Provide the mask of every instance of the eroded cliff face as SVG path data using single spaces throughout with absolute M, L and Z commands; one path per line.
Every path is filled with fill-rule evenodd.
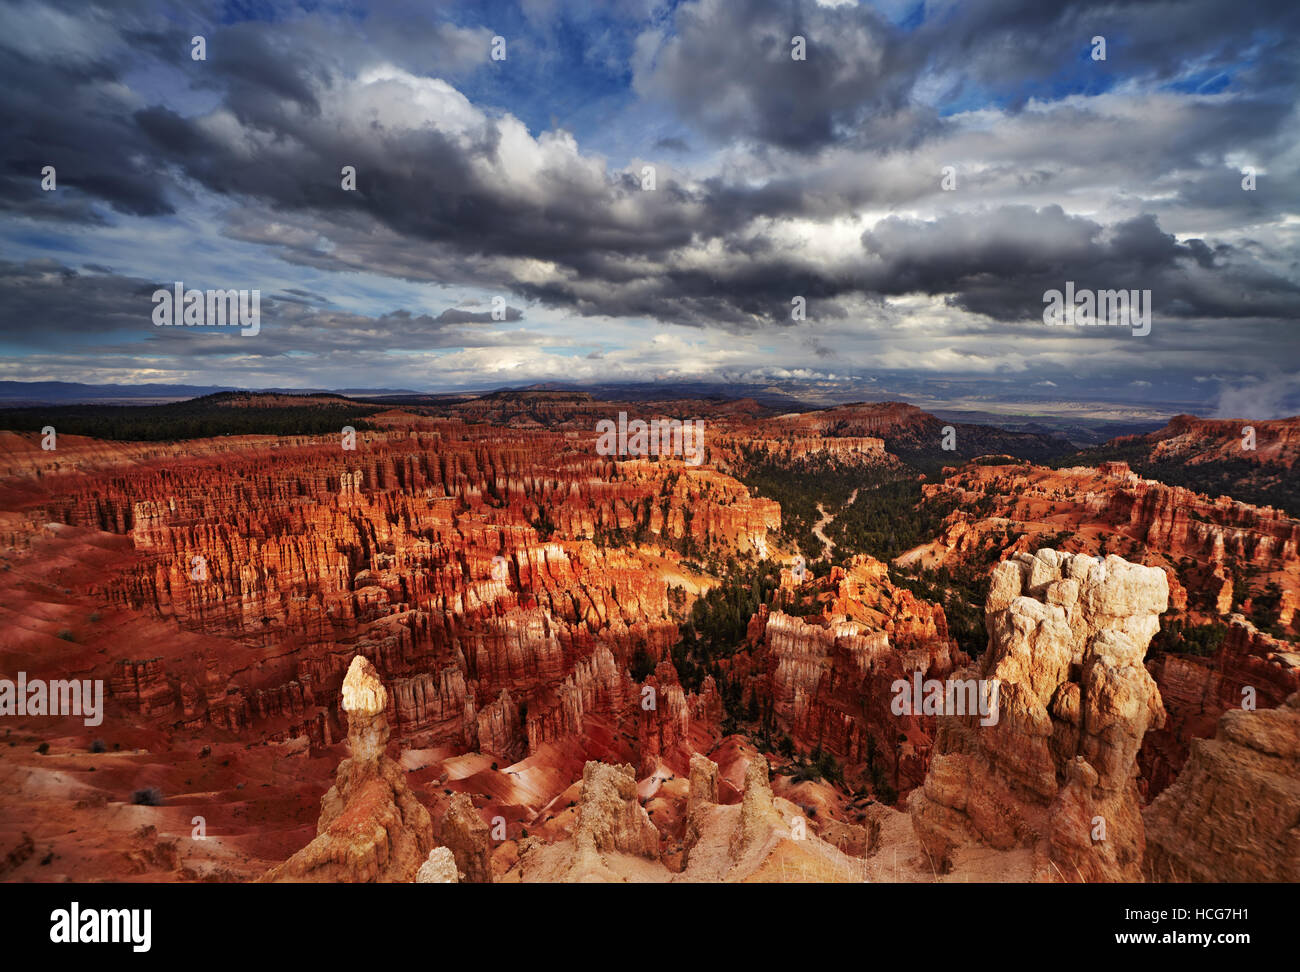
M 875 771 L 903 794 L 924 779 L 937 724 L 934 716 L 917 711 L 901 717 L 892 711 L 897 680 L 944 678 L 970 660 L 949 635 L 942 607 L 916 598 L 910 591 L 891 584 L 885 564 L 866 556 L 855 558 L 846 570 L 835 566 L 825 578 L 796 583 L 786 574 L 789 596 L 808 616 L 800 617 L 764 607 L 750 620 L 748 638 L 753 645 L 750 690 L 772 708 L 776 727 L 790 736 L 799 752 L 825 751 L 832 754 L 854 773 Z
M 1239 708 L 1223 713 L 1214 738 L 1193 740 L 1190 755 L 1178 779 L 1145 810 L 1146 842 L 1145 869 L 1148 880 L 1206 882 L 1300 882 L 1300 694 L 1293 694 L 1279 707 L 1249 711 Z
M 1217 653 L 1209 657 L 1165 653 L 1148 660 L 1148 669 L 1156 681 L 1169 717 L 1164 727 L 1148 733 L 1139 758 L 1149 800 L 1162 792 L 1183 769 L 1194 741 L 1213 736 L 1221 715 L 1248 703 L 1260 709 L 1279 707 L 1292 692 L 1300 691 L 1300 655 L 1295 644 L 1262 633 L 1246 618 L 1237 613 L 1227 619 L 1227 632 Z
M 886 452 L 884 440 L 875 436 L 867 436 L 806 434 L 799 429 L 769 420 L 734 429 L 713 437 L 708 446 L 709 459 L 722 471 L 741 469 L 756 461 L 796 464 L 809 460 L 821 461 L 833 460 L 842 464 L 861 466 L 893 467 L 899 465 L 897 458 Z
M 199 732 L 217 729 L 257 741 L 304 737 L 320 749 L 343 735 L 338 693 L 349 658 L 358 653 L 371 660 L 389 689 L 388 724 L 404 746 L 458 745 L 513 763 L 537 745 L 579 733 L 593 711 L 635 727 L 651 755 L 675 747 L 697 723 L 720 713 L 716 702 L 682 693 L 673 671 L 661 673 L 662 724 L 645 714 L 624 669 L 638 651 L 662 663 L 678 631 L 667 597 L 668 580 L 683 582 L 676 549 L 688 545 L 740 552 L 765 548 L 767 532 L 780 524 L 779 508 L 729 477 L 677 461 L 615 460 L 597 455 L 583 440 L 540 428 L 517 432 L 385 413 L 380 431 L 362 433 L 353 452 L 328 437 L 243 437 L 187 443 L 187 461 L 160 466 L 175 450 L 122 445 L 105 454 L 93 440 L 62 442 L 59 469 L 31 471 L 38 484 L 24 487 L 40 510 L 13 521 L 15 550 L 50 522 L 129 536 L 134 555 L 121 557 L 94 585 L 94 595 L 123 610 L 164 619 L 241 646 L 200 656 L 167 651 L 115 660 L 109 677 L 114 703 L 141 717 Z
M 929 564 L 959 563 L 960 555 L 985 551 L 1012 526 L 1014 532 L 1067 534 L 1080 552 L 1096 553 L 1103 541 L 1121 553 L 1142 552 L 1168 566 L 1187 560 L 1209 570 L 1195 576 L 1190 592 L 1211 599 L 1219 593 L 1211 584 L 1213 568 L 1233 562 L 1258 568 L 1262 577 L 1291 573 L 1300 558 L 1300 522 L 1271 507 L 1257 507 L 1223 497 L 1213 500 L 1187 489 L 1140 478 L 1122 461 L 1099 466 L 1052 469 L 1026 464 L 968 466 L 925 488 L 926 497 L 954 499 L 959 504 L 942 537 L 910 554 L 909 560 Z
M 1165 716 L 1157 687 L 1143 665 L 1143 656 L 1167 606 L 1168 587 L 1164 572 L 1108 556 L 1104 561 L 1045 549 L 1000 563 L 994 570 L 985 613 L 991 644 L 978 664 L 956 675 L 998 685 L 998 719 L 986 726 L 978 715 L 943 717 L 925 784 L 911 795 L 910 810 L 918 837 L 938 868 L 949 868 L 964 845 L 976 844 L 1001 849 L 1032 847 L 1038 880 L 1089 881 L 1140 880 L 1144 847 L 1136 758 L 1147 729 L 1162 725 Z
M 1266 466 L 1276 466 L 1290 470 L 1300 455 L 1300 417 L 1266 420 L 1206 419 L 1190 415 L 1179 415 L 1172 418 L 1165 428 L 1145 435 L 1122 437 L 1114 441 L 1116 445 L 1142 444 L 1148 446 L 1150 459 L 1154 461 L 1175 461 L 1191 465 L 1207 464 L 1225 460 L 1236 460 Z M 1254 431 L 1254 449 L 1243 448 L 1247 426 Z
M 339 765 L 334 786 L 322 798 L 317 838 L 262 878 L 267 882 L 413 882 L 434 843 L 432 824 L 428 811 L 407 786 L 404 770 L 384 753 L 390 737 L 386 713 L 387 694 L 374 668 L 364 657 L 356 656 L 342 685 L 342 705 L 349 718 L 348 742 L 352 755 Z

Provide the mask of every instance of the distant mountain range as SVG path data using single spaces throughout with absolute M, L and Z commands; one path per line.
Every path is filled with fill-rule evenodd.
M 189 399 L 222 392 L 246 390 L 293 394 L 330 393 L 359 398 L 422 394 L 408 389 L 262 388 L 246 389 L 228 385 L 143 384 L 89 384 L 53 381 L 43 382 L 0 381 L 0 405 L 4 407 L 101 403 L 118 405 L 141 404 L 158 404 Z
M 699 380 L 683 381 L 578 384 L 554 382 L 472 391 L 431 392 L 396 388 L 269 388 L 247 389 L 226 385 L 150 384 L 93 384 L 85 383 L 0 381 L 0 408 L 79 405 L 160 405 L 230 391 L 295 394 L 334 394 L 383 405 L 448 405 L 511 392 L 581 392 L 597 400 L 640 402 L 685 399 L 728 401 L 745 398 L 776 411 L 801 412 L 854 400 L 837 396 L 828 399 L 824 389 L 752 383 Z M 930 407 L 926 410 L 944 420 L 995 426 L 1005 430 L 1062 437 L 1079 447 L 1097 446 L 1121 435 L 1140 435 L 1163 427 L 1164 420 L 1086 418 L 1073 414 L 1018 414 Z M 908 401 L 908 396 L 893 396 L 893 400 Z

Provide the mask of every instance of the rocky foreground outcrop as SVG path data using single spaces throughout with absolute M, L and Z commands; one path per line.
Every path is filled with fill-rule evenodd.
M 586 854 L 608 852 L 632 854 L 650 859 L 657 858 L 660 850 L 660 834 L 638 801 L 635 772 L 630 765 L 612 765 L 591 761 L 584 767 L 578 823 L 574 837 L 580 852 Z
M 738 883 L 763 882 L 854 882 L 863 880 L 861 863 L 814 834 L 801 807 L 773 795 L 766 756 L 755 752 L 746 764 L 741 804 L 721 805 L 713 804 L 717 767 L 704 757 L 693 758 L 687 827 L 686 868 L 672 879 L 682 882 L 715 882 Z
M 348 717 L 348 740 L 353 756 L 339 764 L 335 783 L 322 799 L 317 837 L 285 862 L 269 871 L 261 880 L 269 882 L 413 882 L 434 845 L 432 822 L 428 812 L 407 786 L 403 769 L 384 754 L 390 733 L 385 712 L 388 696 L 372 664 L 362 656 L 355 656 L 342 685 L 342 706 Z
M 1004 465 L 966 465 L 923 487 L 927 498 L 954 504 L 941 536 L 898 557 L 899 565 L 958 568 L 1056 542 L 1082 554 L 1117 553 L 1132 561 L 1162 568 L 1169 579 L 1171 612 L 1162 622 L 1163 633 L 1148 661 L 1169 718 L 1162 729 L 1148 733 L 1140 758 L 1147 799 L 1155 798 L 1181 771 L 1192 739 L 1212 737 L 1219 715 L 1241 703 L 1241 689 L 1250 685 L 1258 692 L 1258 708 L 1275 706 L 1300 687 L 1300 655 L 1295 652 L 1297 610 L 1300 606 L 1300 519 L 1281 510 L 1198 493 L 1138 476 L 1123 462 L 1059 469 L 1009 462 Z M 1227 625 L 1227 634 L 1218 650 L 1204 656 L 1196 639 Z M 1241 454 L 1240 424 L 1229 436 L 1219 439 Z M 1273 636 L 1260 631 L 1233 611 L 1254 616 Z M 1272 608 L 1263 597 L 1271 590 Z
M 692 754 L 689 769 L 689 787 L 685 814 L 686 818 L 683 843 L 683 865 L 688 864 L 690 852 L 702 834 L 703 822 L 707 815 L 708 808 L 718 803 L 718 765 L 702 754 Z
M 470 796 L 464 793 L 456 793 L 452 797 L 447 810 L 435 828 L 436 836 L 440 843 L 452 853 L 456 867 L 466 883 L 492 883 L 491 845 L 489 828 L 477 811 Z
M 660 833 L 638 798 L 637 783 L 631 766 L 589 762 L 585 766 L 575 828 L 568 838 L 548 845 L 533 837 L 521 842 L 519 867 L 507 879 L 529 883 L 540 882 L 844 882 L 861 880 L 862 864 L 815 834 L 799 806 L 773 795 L 765 756 L 751 751 L 745 766 L 743 795 L 740 804 L 718 805 L 719 767 L 701 753 L 692 756 L 689 792 L 684 820 L 684 868 L 678 872 L 664 864 Z
M 1281 707 L 1251 711 L 1236 709 L 1223 713 L 1215 738 L 1192 740 L 1190 757 L 1178 779 L 1146 810 L 1146 875 L 1153 881 L 1300 882 L 1300 692 L 1290 696 Z
M 1156 685 L 1143 665 L 1143 657 L 1168 603 L 1168 583 L 1162 570 L 1132 564 L 1113 554 L 1104 560 L 1043 549 L 1033 555 L 1019 554 L 995 567 L 985 609 L 990 643 L 980 662 L 954 677 L 980 679 L 998 686 L 997 720 L 990 725 L 976 715 L 946 715 L 941 722 L 929 775 L 908 804 L 916 833 L 937 870 L 949 870 L 964 846 L 1033 849 L 1036 880 L 1095 881 L 1141 880 L 1144 840 L 1135 759 L 1146 730 L 1163 724 L 1165 715 Z
M 652 882 L 668 880 L 669 872 L 659 860 L 660 835 L 638 798 L 636 777 L 632 766 L 588 761 L 584 768 L 575 829 L 568 840 L 547 846 L 534 838 L 526 838 L 520 845 L 520 879 L 526 882 Z
M 419 868 L 416 878 L 416 883 L 459 883 L 460 875 L 455 857 L 450 848 L 443 846 L 431 850 L 427 859 Z

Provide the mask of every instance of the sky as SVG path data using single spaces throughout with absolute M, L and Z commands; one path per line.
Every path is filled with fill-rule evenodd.
M 1044 411 L 1094 400 L 1207 415 L 1264 418 L 1300 413 L 1300 7 L 1294 0 L 1141 2 L 757 0 L 320 3 L 0 2 L 0 380 L 454 391 L 557 382 L 843 383 L 854 389 L 961 389 L 967 407 L 1033 399 Z M 258 330 L 155 325 L 153 293 L 178 281 L 193 289 L 259 291 Z M 1046 294 L 1074 290 L 1149 292 L 1150 328 L 1045 324 Z

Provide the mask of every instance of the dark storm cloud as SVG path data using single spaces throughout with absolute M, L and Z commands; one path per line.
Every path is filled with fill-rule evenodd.
M 911 32 L 889 23 L 865 3 L 831 7 L 783 0 L 698 0 L 677 6 L 668 35 L 647 31 L 634 82 L 644 94 L 665 99 L 686 117 L 717 136 L 748 138 L 806 152 L 846 138 L 874 147 L 915 143 L 943 126 L 938 114 L 917 102 L 915 85 L 926 74 L 941 105 L 975 97 L 1021 104 L 1052 79 L 1077 89 L 1102 90 L 1116 80 L 1138 76 L 1173 80 L 1194 63 L 1207 81 L 1224 72 L 1265 92 L 1283 107 L 1291 101 L 1299 71 L 1292 47 L 1300 24 L 1300 8 L 1290 0 L 1275 0 L 1247 7 L 1218 0 L 1187 0 L 1174 8 L 1161 0 L 1131 3 L 1000 0 L 926 4 L 924 21 Z M 792 60 L 791 39 L 798 34 L 807 40 L 807 61 Z M 1107 60 L 1091 61 L 1091 38 L 1107 38 Z
M 228 25 L 201 5 L 190 11 L 196 25 L 138 2 L 116 11 L 39 4 L 46 28 L 0 38 L 1 207 L 30 220 L 112 221 L 116 214 L 156 218 L 210 204 L 230 244 L 314 268 L 486 288 L 584 315 L 661 321 L 740 332 L 790 326 L 791 297 L 804 296 L 820 322 L 845 322 L 864 306 L 886 319 L 885 298 L 927 294 L 1000 323 L 1041 319 L 1043 291 L 1073 279 L 1079 287 L 1152 289 L 1158 312 L 1208 328 L 1215 322 L 1296 321 L 1298 302 L 1287 232 L 1274 224 L 1298 202 L 1292 107 L 1297 56 L 1278 45 L 1298 25 L 1295 4 L 1249 6 L 1194 0 L 1174 16 L 1166 4 L 930 3 L 926 22 L 907 30 L 862 5 L 831 8 L 772 0 L 706 1 L 646 17 L 630 74 L 635 91 L 676 113 L 646 138 L 660 152 L 656 191 L 642 190 L 639 158 L 619 172 L 565 131 L 529 131 L 503 106 L 474 103 L 450 82 L 481 68 L 491 31 L 445 22 L 436 8 L 347 18 L 276 8 L 281 17 Z M 157 343 L 197 356 L 229 352 L 228 337 L 140 328 L 154 284 L 100 272 L 52 266 L 8 267 L 0 278 L 7 304 L 0 325 L 11 344 L 53 347 L 54 335 L 26 333 L 24 323 L 52 314 L 90 342 Z M 396 348 L 491 347 L 537 343 L 536 335 L 490 329 L 490 312 L 348 314 L 281 282 L 264 307 L 265 340 L 232 343 L 247 356 L 345 352 L 381 341 Z M 1080 71 L 1109 81 L 1176 77 L 1191 64 L 1236 78 L 1231 98 L 1192 100 L 1141 93 L 1027 106 L 1027 94 L 1077 91 Z M 1272 161 L 1255 192 L 1243 191 L 1229 154 Z M 938 114 L 949 97 L 997 118 L 986 131 Z M 697 173 L 671 165 L 691 148 L 737 142 Z M 939 192 L 938 167 L 950 158 L 962 162 L 960 194 Z M 1090 217 L 1023 200 L 1048 191 L 1076 203 Z M 1108 61 L 1094 65 L 1085 54 L 1094 32 L 1109 36 Z M 39 192 L 39 167 L 57 162 L 60 192 Z M 1191 214 L 1201 240 L 1168 232 L 1177 214 Z M 189 34 L 207 32 L 208 61 L 189 60 Z M 808 61 L 790 60 L 790 37 L 806 37 Z M 340 190 L 342 165 L 357 167 L 357 191 Z M 988 322 L 956 320 L 952 333 L 969 334 Z M 833 230 L 846 242 L 836 248 L 818 245 Z
M 689 151 L 690 146 L 684 139 L 677 137 L 665 137 L 658 139 L 655 143 L 655 148 L 668 151 L 681 152 Z
M 1300 321 L 1300 286 L 1269 271 L 1242 249 L 1220 245 L 1215 253 L 1200 239 L 1180 244 L 1150 216 L 1139 216 L 1108 228 L 1082 217 L 1067 215 L 1058 205 L 1039 209 L 1011 206 L 988 212 L 961 213 L 927 222 L 890 217 L 863 235 L 863 247 L 880 261 L 871 288 L 885 293 L 953 293 L 957 305 L 1001 321 L 1041 317 L 1045 289 L 1061 289 L 1069 279 L 1080 289 L 1149 289 L 1165 316 L 1238 318 L 1271 316 Z
M 139 110 L 134 118 L 154 154 L 171 160 L 214 192 L 255 198 L 280 209 L 312 211 L 345 224 L 353 215 L 378 220 L 401 235 L 428 241 L 454 242 L 463 252 L 559 260 L 582 273 L 597 273 L 611 254 L 639 254 L 687 244 L 699 227 L 695 196 L 666 179 L 650 194 L 633 178 L 597 179 L 582 167 L 578 156 L 561 155 L 526 187 L 504 186 L 496 168 L 509 164 L 501 120 L 486 117 L 471 133 L 446 132 L 427 127 L 393 130 L 375 122 L 363 142 L 340 131 L 340 118 L 300 112 L 296 101 L 270 98 L 260 105 L 257 124 L 248 130 L 251 138 L 275 136 L 265 158 L 247 159 L 244 147 L 207 130 L 200 120 L 185 118 L 161 105 Z M 340 170 L 343 163 L 357 167 L 357 192 L 340 192 Z M 732 222 L 711 211 L 717 231 Z
M 381 10 L 367 16 L 364 34 L 344 21 L 314 20 L 285 2 L 267 9 L 295 15 L 289 22 L 255 21 L 228 23 L 223 5 L 196 0 L 175 11 L 146 0 L 123 0 L 109 9 L 57 1 L 8 6 L 0 30 L 16 32 L 0 39 L 0 128 L 5 134 L 0 174 L 0 208 L 36 218 L 99 223 L 104 217 L 89 204 L 95 200 L 127 215 L 154 216 L 175 212 L 168 162 L 180 162 L 201 178 L 211 139 L 191 130 L 177 113 L 158 104 L 135 106 L 127 95 L 131 72 L 150 64 L 174 79 L 178 88 L 213 93 L 241 124 L 273 138 L 285 111 L 315 116 L 317 88 L 344 68 L 376 58 L 426 68 L 433 64 L 450 77 L 485 60 L 491 32 L 463 29 L 437 19 L 439 4 L 424 4 L 406 11 Z M 223 192 L 240 190 L 238 170 L 219 179 L 215 165 L 231 163 L 226 144 L 203 181 Z M 44 164 L 55 164 L 60 192 L 41 192 L 40 171 Z M 191 59 L 191 37 L 205 37 L 206 61 Z M 263 160 L 244 158 L 233 167 L 259 167 Z
M 823 172 L 815 185 L 793 165 L 758 184 L 718 177 L 691 184 L 664 170 L 655 193 L 643 191 L 637 173 L 593 174 L 578 152 L 527 136 L 540 161 L 524 176 L 502 177 L 515 163 L 517 123 L 460 105 L 452 88 L 441 111 L 471 113 L 462 124 L 406 124 L 404 119 L 349 116 L 357 86 L 333 57 L 302 44 L 291 48 L 242 24 L 247 54 L 211 58 L 203 67 L 203 86 L 222 92 L 234 124 L 151 104 L 132 117 L 149 157 L 167 160 L 215 193 L 260 201 L 281 215 L 297 213 L 310 242 L 286 242 L 286 256 L 315 266 L 343 268 L 349 240 L 370 237 L 376 222 L 392 233 L 391 247 L 367 243 L 365 264 L 415 279 L 444 280 L 449 260 L 465 282 L 506 284 L 526 296 L 587 314 L 638 316 L 685 324 L 741 328 L 787 322 L 791 294 L 824 300 L 845 294 L 953 293 L 959 306 L 1001 319 L 1028 313 L 1032 297 L 1073 267 L 1076 276 L 1116 287 L 1140 274 L 1169 290 L 1169 306 L 1184 314 L 1293 313 L 1292 288 L 1240 257 L 1213 263 L 1143 220 L 1117 226 L 1106 240 L 1103 226 L 1056 211 L 1005 207 L 992 216 L 957 215 L 909 224 L 890 218 L 865 234 L 863 264 L 823 268 L 792 258 L 783 241 L 765 232 L 739 233 L 752 219 L 823 218 L 887 197 L 897 186 Z M 840 108 L 872 114 L 873 132 L 888 127 L 880 112 L 911 111 L 906 97 L 919 66 L 934 53 L 901 55 L 899 30 L 863 8 L 798 8 L 799 29 L 809 32 L 810 61 L 795 63 L 777 42 L 792 14 L 787 4 L 687 5 L 677 11 L 677 33 L 655 59 L 657 84 L 680 78 L 701 112 L 739 107 L 735 131 L 800 149 L 836 139 Z M 1202 123 L 1182 126 L 1152 166 L 1182 161 L 1205 149 L 1202 128 L 1221 141 L 1246 141 L 1248 111 L 1205 108 Z M 727 260 L 704 270 L 676 264 L 673 253 L 707 239 L 721 240 Z M 1044 15 L 1026 7 L 995 5 L 995 36 L 1042 25 Z M 500 260 L 539 259 L 562 271 L 539 280 L 502 278 Z M 437 245 L 419 254 L 423 268 L 397 251 L 409 239 Z M 357 192 L 339 191 L 339 167 L 357 166 Z M 753 15 L 746 35 L 762 55 L 735 43 L 741 17 Z M 1282 109 L 1268 102 L 1258 109 L 1267 130 L 1277 123 Z M 397 82 L 385 98 L 414 98 L 413 80 Z M 1243 277 L 1257 297 L 1244 312 L 1238 300 Z M 930 129 L 910 116 L 903 125 L 912 138 Z M 1113 132 L 1093 149 L 1101 158 L 1117 141 Z M 1085 111 L 1059 124 L 1097 125 Z M 335 253 L 319 252 L 319 237 L 338 243 Z M 271 240 L 256 226 L 240 238 Z M 1219 286 L 1201 277 L 1226 274 Z
M 49 259 L 15 263 L 0 261 L 0 332 L 6 345 L 32 350 L 59 351 L 73 345 L 139 355 L 174 354 L 196 357 L 237 353 L 256 357 L 281 355 L 291 352 L 328 353 L 369 348 L 381 341 L 386 349 L 411 351 L 455 347 L 490 347 L 537 343 L 541 338 L 521 331 L 497 332 L 481 325 L 492 322 L 490 312 L 481 315 L 451 308 L 434 317 L 402 309 L 373 317 L 315 306 L 298 297 L 263 295 L 261 302 L 262 329 L 255 338 L 242 338 L 236 331 L 217 328 L 161 327 L 152 324 L 153 294 L 159 288 L 170 291 L 174 282 L 151 281 L 104 272 L 83 272 Z M 507 321 L 519 321 L 523 315 L 517 308 L 507 307 Z
M 1035 207 L 1012 205 L 923 220 L 888 216 L 862 235 L 860 253 L 833 266 L 793 258 L 781 242 L 764 233 L 728 242 L 728 258 L 704 269 L 686 269 L 666 262 L 652 275 L 641 264 L 635 273 L 608 253 L 584 256 L 582 275 L 556 277 L 544 283 L 517 281 L 512 289 L 542 303 L 566 307 L 579 314 L 656 319 L 683 325 L 748 330 L 771 326 L 792 326 L 791 300 L 796 294 L 817 305 L 819 320 L 845 318 L 839 297 L 896 297 L 911 294 L 950 295 L 955 306 L 1002 321 L 1041 321 L 1043 292 L 1073 280 L 1078 288 L 1152 290 L 1161 313 L 1166 317 L 1234 319 L 1270 316 L 1292 321 L 1300 317 L 1300 287 L 1261 260 L 1256 248 L 1193 239 L 1180 243 L 1149 214 L 1108 225 L 1067 213 L 1058 206 Z M 284 253 L 316 267 L 347 268 L 348 239 L 342 236 L 338 252 L 319 255 L 308 242 Z M 447 274 L 449 265 L 427 252 L 421 255 L 431 280 Z M 365 250 L 357 265 L 368 263 L 373 251 Z M 308 229 L 299 235 L 310 241 L 316 234 Z M 371 233 L 358 232 L 358 238 L 370 242 Z
M 34 218 L 94 222 L 101 218 L 89 205 L 91 199 L 102 202 L 123 213 L 147 217 L 169 213 L 173 208 L 166 195 L 167 182 L 153 159 L 139 154 L 143 144 L 133 120 L 118 99 L 119 67 L 110 59 L 91 54 L 52 62 L 5 46 L 0 49 L 0 129 L 4 132 L 3 162 L 0 166 L 0 208 Z M 41 190 L 42 167 L 54 165 L 58 189 L 49 192 Z
M 1251 318 L 1268 315 L 1293 322 L 1300 314 L 1298 286 L 1262 265 L 1248 249 L 1193 240 L 1177 245 L 1148 216 L 1108 228 L 1049 207 L 1042 211 L 1010 207 L 991 213 L 964 214 L 930 221 L 884 220 L 865 238 L 862 260 L 833 270 L 789 261 L 779 248 L 750 245 L 751 255 L 706 272 L 666 268 L 652 281 L 609 274 L 583 282 L 517 283 L 514 289 L 540 302 L 567 307 L 577 314 L 656 319 L 678 324 L 743 331 L 772 326 L 791 327 L 791 296 L 804 296 L 822 321 L 847 317 L 837 298 L 949 293 L 955 305 L 1003 321 L 1041 319 L 1043 293 L 1073 279 L 1078 287 L 1153 289 L 1162 315 L 1181 317 Z M 333 257 L 306 258 L 302 261 L 318 267 L 344 269 Z
M 6 343 L 29 347 L 58 348 L 73 343 L 96 344 L 150 327 L 151 294 L 160 284 L 101 272 L 81 272 L 48 258 L 18 263 L 0 261 L 0 333 Z
M 682 115 L 722 137 L 751 137 L 797 151 L 816 148 L 835 139 L 839 130 L 872 118 L 877 136 L 913 141 L 937 122 L 933 113 L 909 103 L 909 92 L 921 63 L 914 48 L 902 44 L 896 30 L 867 6 L 827 7 L 773 0 L 704 0 L 679 6 L 674 14 L 673 33 L 658 49 L 646 50 L 634 81 L 641 92 L 669 100 Z M 795 38 L 802 38 L 804 59 L 795 60 Z

